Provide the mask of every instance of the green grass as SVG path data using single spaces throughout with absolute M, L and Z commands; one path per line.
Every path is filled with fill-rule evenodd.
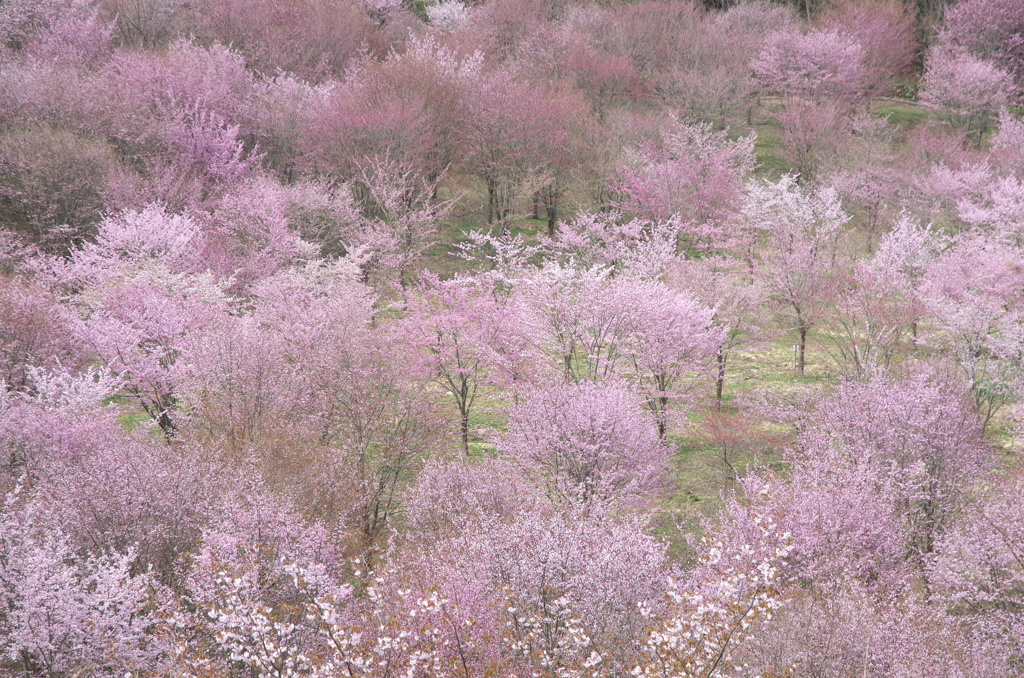
M 784 146 L 782 138 L 782 128 L 774 119 L 763 116 L 754 120 L 753 130 L 757 135 L 755 140 L 754 151 L 757 167 L 756 174 L 765 177 L 776 179 L 784 174 L 792 172 L 793 168 L 784 156 Z
M 878 117 L 888 117 L 889 123 L 898 126 L 907 131 L 912 130 L 929 118 L 929 111 L 922 106 L 888 100 L 877 102 L 871 113 Z

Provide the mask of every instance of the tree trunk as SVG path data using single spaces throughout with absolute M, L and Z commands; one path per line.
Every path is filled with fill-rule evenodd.
M 469 455 L 468 436 L 469 428 L 468 424 L 469 414 L 468 410 L 463 407 L 460 407 L 460 415 L 461 419 L 460 423 L 461 429 L 461 436 L 464 453 L 468 458 Z
M 720 347 L 716 357 L 718 369 L 716 380 L 716 408 L 720 413 L 722 406 L 725 374 L 726 372 L 726 355 Z
M 799 340 L 797 366 L 797 373 L 800 378 L 804 378 L 805 368 L 805 354 L 806 348 L 807 328 L 802 326 L 799 330 Z
M 488 201 L 487 214 L 487 222 L 489 225 L 493 223 L 496 199 L 496 182 L 489 178 L 487 180 Z
M 667 431 L 667 416 L 668 398 L 664 397 L 658 397 L 658 409 L 657 424 L 659 439 L 664 443 L 666 439 Z

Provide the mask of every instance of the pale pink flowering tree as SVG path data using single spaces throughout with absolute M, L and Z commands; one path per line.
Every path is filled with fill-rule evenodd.
M 1022 84 L 1024 75 L 1024 10 L 1016 3 L 1008 0 L 966 0 L 956 4 L 946 12 L 944 26 L 940 34 L 940 41 L 945 44 L 965 49 L 976 57 L 993 60 L 1016 79 L 1018 85 Z
M 600 509 L 635 508 L 654 500 L 664 486 L 667 469 L 668 451 L 659 438 L 655 420 L 644 412 L 642 400 L 623 384 L 605 381 L 561 384 L 529 391 L 520 402 L 513 406 L 509 414 L 508 432 L 497 440 L 498 450 L 512 459 L 541 485 L 549 497 L 575 505 Z
M 542 488 L 533 484 L 517 460 L 501 457 L 478 461 L 428 462 L 408 503 L 415 528 L 406 547 L 416 556 L 406 562 L 412 573 L 439 586 L 442 595 L 458 606 L 457 619 L 471 619 L 490 656 L 519 669 L 551 675 L 577 675 L 568 673 L 597 653 L 602 659 L 588 668 L 601 672 L 629 670 L 636 662 L 637 641 L 645 624 L 637 604 L 642 601 L 651 610 L 660 610 L 661 580 L 667 563 L 664 544 L 644 534 L 642 518 L 619 511 L 611 517 L 604 511 L 551 502 Z M 571 627 L 583 630 L 590 642 L 571 642 Z M 564 653 L 558 652 L 558 639 L 570 641 Z M 656 443 L 649 419 L 646 438 Z M 599 384 L 580 391 L 598 393 Z M 607 424 L 611 419 L 595 411 L 596 416 Z M 635 414 L 644 417 L 634 398 Z
M 969 488 L 989 469 L 990 451 L 981 438 L 982 426 L 965 390 L 955 380 L 925 367 L 901 379 L 878 372 L 865 381 L 845 381 L 835 393 L 816 408 L 807 430 L 801 437 L 802 464 L 818 464 L 815 460 L 834 448 L 845 461 L 838 465 L 853 469 L 865 464 L 882 476 L 888 485 L 879 485 L 879 496 L 892 505 L 902 527 L 905 560 L 920 567 L 925 564 Z
M 675 119 L 661 134 L 661 146 L 640 146 L 618 167 L 613 189 L 621 196 L 613 205 L 626 212 L 661 222 L 676 218 L 682 222 L 681 233 L 687 246 L 713 248 L 721 245 L 728 235 L 724 230 L 737 206 L 744 182 L 754 167 L 753 135 L 729 141 L 726 130 L 714 132 L 709 124 L 689 125 Z
M 1004 108 L 999 114 L 999 129 L 992 141 L 990 163 L 979 163 L 958 172 L 936 168 L 936 175 L 950 178 L 943 192 L 956 202 L 956 211 L 961 220 L 972 226 L 992 231 L 997 235 L 1019 244 L 1021 237 L 1021 224 L 1024 217 L 1024 186 L 1020 169 L 1024 153 L 1024 124 Z
M 69 130 L 52 127 L 35 119 L 0 135 L 0 195 L 3 199 L 0 214 L 10 230 L 24 234 L 27 240 L 55 254 L 63 254 L 95 232 L 95 225 L 102 215 L 105 194 L 118 169 L 112 147 L 103 140 L 92 139 Z M 19 103 L 16 108 L 24 113 L 26 107 Z
M 252 315 L 233 317 L 226 314 L 189 333 L 184 339 L 183 353 L 188 355 L 188 363 L 176 367 L 176 394 L 181 409 L 187 412 L 187 428 L 193 433 L 233 454 L 243 454 L 304 423 L 295 402 L 302 392 L 299 376 L 288 362 L 290 346 L 278 334 L 261 322 L 262 318 Z
M 80 442 L 70 454 L 63 453 L 54 445 L 44 466 L 34 473 L 36 501 L 40 508 L 40 517 L 49 528 L 63 533 L 75 551 L 94 553 L 134 553 L 128 561 L 134 572 L 147 572 L 150 577 L 168 586 L 178 586 L 182 583 L 188 556 L 194 551 L 202 526 L 216 513 L 220 494 L 238 480 L 237 474 L 224 467 L 218 459 L 211 459 L 208 451 L 185 445 L 169 447 L 160 440 L 147 439 L 143 434 L 126 435 L 116 428 L 116 412 L 108 413 L 97 407 L 78 412 L 80 417 L 98 417 L 106 423 L 102 445 L 91 445 L 81 431 L 75 433 Z M 66 412 L 62 418 L 66 422 L 71 419 Z
M 104 218 L 98 226 L 95 238 L 84 243 L 71 253 L 70 261 L 53 260 L 55 282 L 79 289 L 108 282 L 130 271 L 148 267 L 162 267 L 173 273 L 185 273 L 200 272 L 203 261 L 201 254 L 206 245 L 206 235 L 198 221 L 187 215 L 169 213 L 161 203 L 152 203 L 139 210 L 127 210 Z
M 780 31 L 768 37 L 759 55 L 751 62 L 751 66 L 766 91 L 783 98 L 784 110 L 770 114 L 782 124 L 789 158 L 803 179 L 810 179 L 822 160 L 834 151 L 837 137 L 841 134 L 846 115 L 864 95 L 866 72 L 863 64 L 864 50 L 852 37 L 834 32 L 815 29 L 805 35 L 792 31 Z
M 470 8 L 460 0 L 442 0 L 428 5 L 425 9 L 429 24 L 444 33 L 449 33 L 465 24 L 470 16 Z
M 548 212 L 549 231 L 553 230 L 566 176 L 573 164 L 573 150 L 576 146 L 578 121 L 586 118 L 578 98 L 557 90 L 549 91 L 533 83 L 516 79 L 513 72 L 504 71 L 482 72 L 476 80 L 474 94 L 466 103 L 468 171 L 483 181 L 487 192 L 487 223 L 506 221 L 525 198 L 540 190 Z
M 988 180 L 980 185 L 978 190 L 969 192 L 957 201 L 957 212 L 959 217 L 969 225 L 989 230 L 1012 241 L 1020 242 L 1022 234 L 1021 224 L 1024 219 L 1024 183 L 1017 177 L 1012 175 L 1000 177 L 989 175 Z
M 205 268 L 230 281 L 233 292 L 246 292 L 261 279 L 294 263 L 315 258 L 318 253 L 316 245 L 303 240 L 300 233 L 290 224 L 288 193 L 279 189 L 276 180 L 265 177 L 252 177 L 223 193 L 214 209 L 204 219 L 204 249 L 202 256 Z
M 262 327 L 272 335 L 263 341 L 280 342 L 282 353 L 266 352 L 267 365 L 286 389 L 294 389 L 294 398 L 265 387 L 261 396 L 276 409 L 274 424 L 291 435 L 297 431 L 303 446 L 288 445 L 297 460 L 267 458 L 282 482 L 310 487 L 309 510 L 343 526 L 347 546 L 369 563 L 375 563 L 382 540 L 400 506 L 400 492 L 425 453 L 440 447 L 447 431 L 423 385 L 415 376 L 413 357 L 401 342 L 400 328 L 395 325 L 372 326 L 375 296 L 359 279 L 359 267 L 346 259 L 333 262 L 311 262 L 304 267 L 285 271 L 259 284 L 254 329 Z M 246 391 L 257 395 L 255 387 L 246 385 Z M 243 351 L 237 362 L 245 368 Z M 295 464 L 304 469 L 296 475 Z
M 404 50 L 394 50 L 384 60 L 364 59 L 353 68 L 344 82 L 333 87 L 320 110 L 314 112 L 307 138 L 310 159 L 346 181 L 357 176 L 361 165 L 371 158 L 388 156 L 396 164 L 405 165 L 432 183 L 451 167 L 462 167 L 466 144 L 463 131 L 464 101 L 467 90 L 478 78 L 482 62 L 481 54 L 463 55 L 442 44 L 434 36 L 420 37 L 411 36 Z
M 309 138 L 314 120 L 329 103 L 336 84 L 332 81 L 317 85 L 311 84 L 291 73 L 279 72 L 272 76 L 263 75 L 253 80 L 251 95 L 246 103 L 244 117 L 253 126 L 256 142 L 264 154 L 266 163 L 290 184 L 297 177 L 305 148 L 310 144 Z
M 1024 326 L 1020 301 L 1020 281 L 1023 274 L 1020 249 L 993 236 L 982 234 L 967 234 L 929 265 L 921 284 L 921 295 L 929 315 L 942 331 L 935 339 L 938 346 L 949 352 L 959 366 L 971 390 L 972 400 L 986 425 L 1000 408 L 1017 397 L 1022 378 L 1020 360 L 1024 346 Z
M 108 98 L 106 112 L 119 127 L 114 136 L 124 143 L 144 143 L 153 139 L 147 135 L 158 132 L 166 121 L 165 116 L 182 115 L 207 111 L 226 125 L 239 124 L 253 80 L 253 75 L 245 70 L 244 58 L 221 43 L 206 48 L 185 39 L 172 42 L 163 54 L 144 51 L 119 50 L 101 72 L 104 79 L 100 84 Z
M 184 565 L 181 558 L 190 551 L 221 487 L 220 479 L 235 480 L 202 452 L 182 445 L 169 447 L 142 425 L 134 434 L 126 434 L 119 419 L 127 410 L 108 401 L 122 390 L 123 380 L 106 370 L 91 368 L 81 373 L 31 368 L 32 397 L 12 397 L 2 404 L 2 445 L 9 453 L 5 461 L 6 480 L 19 483 L 31 492 L 32 520 L 41 530 L 58 534 L 74 554 L 124 554 L 134 573 L 143 572 L 169 586 L 178 582 Z
M 29 386 L 31 366 L 53 368 L 60 363 L 70 368 L 78 366 L 82 359 L 81 348 L 74 339 L 72 314 L 52 296 L 44 286 L 19 279 L 0 275 L 0 380 L 8 390 L 22 390 Z
M 922 101 L 939 109 L 947 122 L 962 129 L 975 140 L 975 144 L 979 147 L 994 115 L 1009 101 L 1014 87 L 1012 76 L 993 62 L 979 58 L 963 50 L 939 45 L 932 51 L 927 61 L 921 97 Z
M 106 19 L 96 7 L 84 2 L 49 3 L 38 3 L 35 8 L 26 7 L 26 3 L 17 3 L 23 6 L 10 8 L 14 16 L 14 23 L 18 23 L 19 10 L 39 13 L 21 26 L 34 24 L 35 32 L 29 40 L 25 36 L 17 37 L 18 28 L 9 24 L 5 28 L 8 33 L 7 40 L 0 41 L 5 47 L 21 42 L 19 52 L 31 59 L 74 67 L 97 68 L 111 55 L 112 39 L 115 29 L 114 23 Z M 22 19 L 29 18 L 22 14 Z
M 119 52 L 103 67 L 96 85 L 103 95 L 98 102 L 94 125 L 132 162 L 125 164 L 105 197 L 116 208 L 137 208 L 154 201 L 162 201 L 174 209 L 211 206 L 225 189 L 254 172 L 263 157 L 251 148 L 245 148 L 242 137 L 251 130 L 241 128 L 246 99 L 252 85 L 252 76 L 245 71 L 243 60 L 229 49 L 217 46 L 205 50 L 185 40 L 172 43 L 163 57 L 141 52 Z
M 428 272 L 420 275 L 420 283 L 415 290 L 406 295 L 406 317 L 403 321 L 404 338 L 412 348 L 422 352 L 421 369 L 425 377 L 436 383 L 453 398 L 458 411 L 463 450 L 469 455 L 469 421 L 481 387 L 503 381 L 504 373 L 518 374 L 519 370 L 513 364 L 508 371 L 502 368 L 507 361 L 516 362 L 524 341 L 515 339 L 523 334 L 513 309 L 505 303 L 491 278 L 468 278 L 443 281 Z
M 181 34 L 194 35 L 205 44 L 231 45 L 251 72 L 264 73 L 288 72 L 314 84 L 343 76 L 346 69 L 368 52 L 377 57 L 386 53 L 389 42 L 395 37 L 370 16 L 371 3 L 355 1 L 294 3 L 278 0 L 213 0 L 201 9 L 180 5 L 174 22 Z M 106 0 L 123 6 L 117 8 L 121 15 L 132 16 L 140 5 L 118 0 Z M 179 4 L 181 0 L 149 0 L 155 2 Z
M 780 111 L 769 114 L 782 126 L 784 144 L 783 155 L 803 182 L 817 181 L 821 168 L 839 162 L 840 150 L 848 134 L 847 123 L 849 110 L 847 105 L 832 98 L 823 97 L 812 101 L 796 100 L 790 102 Z
M 520 59 L 538 72 L 537 76 L 566 81 L 573 84 L 588 97 L 599 121 L 603 121 L 612 103 L 618 99 L 636 99 L 645 97 L 647 87 L 628 55 L 609 45 L 606 32 L 611 13 L 575 8 L 562 21 L 526 40 L 521 47 Z
M 174 434 L 175 426 L 173 414 L 176 406 L 176 366 L 182 355 L 185 338 L 221 313 L 225 299 L 220 288 L 201 279 L 195 281 L 174 277 L 164 278 L 143 274 L 132 279 L 91 290 L 88 316 L 80 325 L 79 336 L 104 365 L 125 378 L 125 391 L 170 437 Z
M 838 287 L 834 313 L 821 332 L 827 342 L 827 351 L 847 373 L 863 374 L 876 366 L 888 366 L 897 355 L 908 332 L 916 350 L 918 324 L 927 314 L 920 288 L 927 268 L 939 254 L 939 240 L 932 231 L 904 217 L 882 238 L 874 259 L 851 262 Z
M 443 570 L 436 579 L 445 582 L 443 596 L 459 603 L 464 611 L 479 610 L 481 625 L 497 622 L 496 637 L 490 639 L 492 650 L 513 675 L 538 673 L 550 676 L 587 675 L 592 671 L 624 672 L 634 667 L 637 656 L 637 641 L 646 625 L 638 603 L 658 611 L 666 558 L 664 545 L 644 533 L 638 520 L 609 520 L 601 514 L 539 504 L 519 512 L 512 521 L 485 516 L 454 537 L 432 544 L 433 559 L 420 559 L 428 571 Z M 487 614 L 484 605 L 498 607 Z M 483 605 L 473 600 L 483 594 Z
M 99 408 L 100 401 L 114 394 L 120 385 L 117 377 L 106 370 L 88 370 L 83 374 L 35 367 L 29 372 L 30 388 L 28 393 L 12 393 L 4 390 L 0 399 L 0 441 L 7 452 L 3 464 L 5 490 L 13 488 L 23 478 L 39 477 L 66 460 L 73 460 L 102 448 L 116 432 L 117 408 Z
M 740 534 L 730 534 L 725 530 L 701 538 L 702 555 L 693 571 L 682 581 L 669 581 L 664 610 L 654 614 L 645 609 L 652 622 L 641 649 L 639 665 L 634 669 L 634 675 L 649 677 L 669 675 L 708 678 L 742 670 L 744 666 L 733 657 L 783 606 L 783 592 L 786 581 L 786 567 L 792 548 L 790 536 L 768 514 L 744 507 L 734 498 L 727 508 L 727 520 L 745 525 Z M 758 494 L 769 492 L 766 485 Z
M 711 326 L 713 312 L 685 294 L 673 292 L 662 283 L 627 275 L 610 278 L 608 269 L 579 270 L 555 264 L 548 266 L 522 281 L 514 293 L 536 343 L 543 350 L 553 353 L 561 363 L 566 380 L 622 378 L 634 384 L 645 397 L 647 406 L 657 418 L 659 431 L 663 437 L 668 429 L 670 404 L 688 399 L 704 375 L 721 340 L 722 330 Z
M 1007 675 L 1006 653 L 993 646 L 992 642 L 964 624 L 961 616 L 948 613 L 941 604 L 920 599 L 913 587 L 888 596 L 852 580 L 839 581 L 828 595 L 790 589 L 783 607 L 768 626 L 761 629 L 739 654 L 748 671 L 759 671 L 765 676 L 780 670 L 827 676 L 854 675 L 871 677 L 929 675 L 966 675 L 988 678 Z
M 891 149 L 898 129 L 885 119 L 874 117 L 866 113 L 854 115 L 850 123 L 850 134 L 837 141 L 836 147 L 840 161 L 823 181 L 838 190 L 849 210 L 858 217 L 865 233 L 867 254 L 873 254 L 884 226 L 896 209 L 903 207 L 907 181 L 906 170 L 897 166 L 897 158 Z
M 674 260 L 681 220 L 673 218 L 668 221 L 655 223 L 637 218 L 628 221 L 617 211 L 604 212 L 581 212 L 568 222 L 560 222 L 557 239 L 547 243 L 547 248 L 555 255 L 571 261 L 575 266 L 586 268 L 597 266 L 613 268 L 616 272 L 628 271 L 629 275 L 652 280 L 656 280 Z
M 542 497 L 536 487 L 524 476 L 514 460 L 498 456 L 471 461 L 464 458 L 445 458 L 438 456 L 426 461 L 417 475 L 415 483 L 407 490 L 404 502 L 411 530 L 409 536 L 413 543 L 419 540 L 436 541 L 466 529 L 476 522 L 488 517 L 512 522 L 521 510 L 531 510 Z
M 905 74 L 913 61 L 917 47 L 913 14 L 907 6 L 886 0 L 872 0 L 868 2 L 844 2 L 833 8 L 824 18 L 823 22 L 826 28 L 856 41 L 862 48 L 866 93 L 870 96 L 884 95 L 890 90 L 890 78 Z
M 132 574 L 133 552 L 89 556 L 76 553 L 66 536 L 58 530 L 45 530 L 37 520 L 32 504 L 19 506 L 18 492 L 6 496 L 0 520 L 0 543 L 4 555 L 0 562 L 0 595 L 5 613 L 0 621 L 0 649 L 8 662 L 20 663 L 24 672 L 52 676 L 83 670 L 114 672 L 153 670 L 161 648 L 146 637 L 157 621 L 149 608 L 151 580 L 148 573 Z
M 851 103 L 863 96 L 865 84 L 864 49 L 853 37 L 831 31 L 815 29 L 805 34 L 793 31 L 779 31 L 768 37 L 760 53 L 751 63 L 751 67 L 768 91 L 789 100 L 793 99 L 806 101 L 830 99 Z
M 373 253 L 368 272 L 389 280 L 394 276 L 403 288 L 407 285 L 413 266 L 429 247 L 435 243 L 439 224 L 453 208 L 458 198 L 441 201 L 435 199 L 440 177 L 430 182 L 409 164 L 393 162 L 389 157 L 377 157 L 368 160 L 361 168 L 359 179 L 367 193 L 367 211 L 370 216 L 364 219 L 352 235 L 353 245 L 364 245 Z
M 1020 475 L 1016 474 L 983 493 L 967 506 L 961 521 L 937 544 L 937 557 L 932 564 L 931 575 L 939 586 L 942 597 L 956 614 L 964 616 L 984 635 L 1003 646 L 1010 661 L 1014 663 L 1024 639 L 1024 629 L 1019 611 L 1024 572 L 1022 568 L 1021 533 L 1022 520 L 1020 503 L 1017 499 L 1022 489 Z
M 179 664 L 206 662 L 208 669 L 225 671 L 238 662 L 260 676 L 313 675 L 317 664 L 317 650 L 322 649 L 315 621 L 306 614 L 305 605 L 311 597 L 344 602 L 350 595 L 351 587 L 340 583 L 340 557 L 324 527 L 308 522 L 268 494 L 256 477 L 251 478 L 244 497 L 227 497 L 221 515 L 203 530 L 201 550 L 192 558 L 183 598 L 196 613 L 177 613 L 168 626 L 176 643 Z M 220 652 L 203 655 L 216 647 Z
M 708 327 L 710 337 L 720 337 L 720 342 L 714 352 L 717 409 L 721 410 L 727 368 L 731 354 L 741 346 L 756 344 L 767 320 L 762 310 L 766 294 L 757 281 L 749 276 L 749 271 L 740 260 L 719 255 L 698 259 L 676 260 L 666 273 L 666 283 L 671 289 L 691 295 L 693 299 L 711 309 L 712 313 Z
M 798 337 L 796 364 L 798 374 L 803 377 L 806 360 L 807 334 L 824 318 L 829 309 L 834 288 L 839 242 L 843 226 L 849 218 L 842 209 L 835 189 L 806 191 L 797 185 L 795 177 L 785 176 L 778 183 L 759 182 L 750 184 L 744 214 L 748 227 L 766 235 L 766 246 L 752 266 L 755 276 L 773 302 L 775 310 L 788 329 L 796 330 Z
M 646 398 L 646 406 L 655 417 L 660 438 L 665 439 L 672 415 L 670 409 L 675 402 L 691 406 L 699 386 L 704 383 L 714 361 L 723 346 L 728 330 L 714 322 L 716 310 L 704 306 L 689 294 L 671 291 L 663 284 L 632 284 L 625 278 L 617 281 L 618 290 L 628 298 L 645 300 L 637 309 L 633 331 L 618 349 L 626 358 L 631 369 L 626 375 Z

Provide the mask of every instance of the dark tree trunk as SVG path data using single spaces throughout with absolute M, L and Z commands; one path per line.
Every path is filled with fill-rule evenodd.
M 726 363 L 727 359 L 724 352 L 720 349 L 717 353 L 716 359 L 718 368 L 716 380 L 716 402 L 717 411 L 721 411 L 722 407 L 724 384 L 726 369 Z
M 802 326 L 799 330 L 799 340 L 797 366 L 797 371 L 800 378 L 804 378 L 805 368 L 805 354 L 806 348 L 807 328 Z

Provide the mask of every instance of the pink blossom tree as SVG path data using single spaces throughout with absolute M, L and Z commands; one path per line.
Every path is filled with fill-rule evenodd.
M 614 189 L 621 197 L 614 205 L 628 213 L 659 221 L 678 217 L 684 224 L 681 234 L 690 246 L 712 248 L 720 245 L 726 235 L 723 231 L 737 206 L 742 186 L 754 166 L 753 137 L 749 136 L 732 141 L 727 138 L 727 131 L 714 132 L 709 125 L 687 125 L 677 120 L 661 134 L 661 147 L 641 146 L 618 169 Z
M 631 382 L 645 395 L 647 406 L 656 416 L 660 435 L 667 435 L 670 405 L 688 400 L 706 372 L 721 339 L 722 331 L 711 326 L 712 312 L 686 294 L 673 292 L 662 283 L 626 275 L 608 279 L 608 269 L 577 270 L 557 265 L 549 265 L 520 283 L 516 296 L 538 345 L 557 356 L 567 380 L 622 378 Z
M 938 554 L 932 569 L 932 576 L 941 587 L 942 597 L 957 614 L 964 615 L 983 634 L 1003 647 L 1006 658 L 1013 663 L 1023 638 L 1019 612 L 1022 571 L 1021 567 L 1020 536 L 1021 521 L 1019 501 L 1014 500 L 1022 488 L 1019 475 L 997 484 L 967 505 L 961 522 L 944 537 L 937 547 Z
M 879 372 L 864 382 L 846 382 L 816 409 L 814 416 L 817 421 L 802 437 L 804 463 L 810 465 L 829 448 L 836 449 L 847 469 L 865 465 L 885 480 L 878 490 L 880 499 L 890 504 L 901 527 L 904 559 L 920 568 L 926 563 L 968 490 L 990 467 L 990 451 L 981 438 L 982 425 L 964 392 L 953 379 L 926 368 L 899 379 Z
M 703 555 L 685 580 L 677 582 L 670 580 L 664 610 L 656 614 L 643 610 L 655 622 L 645 638 L 639 665 L 634 670 L 635 675 L 650 677 L 663 675 L 710 676 L 735 670 L 740 664 L 733 655 L 771 620 L 782 605 L 787 561 L 792 549 L 790 537 L 770 516 L 742 506 L 734 500 L 728 507 L 729 518 L 746 523 L 747 529 L 740 535 L 709 534 L 702 538 Z
M 905 336 L 909 333 L 916 349 L 918 323 L 926 316 L 920 285 L 927 267 L 938 255 L 938 238 L 929 230 L 904 217 L 881 241 L 878 252 L 873 259 L 852 262 L 850 269 L 841 276 L 835 303 L 835 312 L 821 332 L 826 341 L 826 350 L 847 374 L 863 374 L 878 366 L 887 367 L 898 355 Z
M 513 460 L 539 483 L 549 497 L 570 503 L 602 509 L 641 506 L 653 500 L 664 486 L 668 452 L 660 440 L 653 418 L 643 411 L 641 400 L 624 385 L 611 382 L 583 382 L 579 384 L 563 384 L 531 391 L 510 410 L 507 434 L 498 439 L 498 450 Z
M 794 177 L 788 176 L 775 183 L 755 183 L 750 186 L 744 215 L 750 228 L 766 234 L 766 247 L 753 265 L 754 274 L 772 301 L 776 312 L 789 329 L 797 330 L 796 363 L 798 375 L 803 376 L 806 362 L 806 346 L 808 333 L 826 316 L 831 303 L 835 278 L 839 239 L 848 217 L 843 211 L 834 189 L 824 189 L 814 192 L 805 191 L 798 186 Z
M 946 13 L 944 26 L 940 34 L 940 41 L 950 46 L 965 49 L 975 57 L 992 60 L 1016 79 L 1017 85 L 1021 85 L 1024 74 L 1024 41 L 1021 36 L 1024 29 L 1024 13 L 1017 4 L 1003 0 L 971 0 L 958 3 Z
M 891 78 L 904 74 L 912 63 L 917 47 L 914 17 L 908 6 L 895 2 L 873 0 L 866 2 L 844 2 L 832 8 L 823 19 L 823 24 L 830 30 L 853 39 L 862 47 L 866 92 L 870 97 L 886 94 L 891 86 Z
M 826 98 L 848 102 L 857 101 L 863 94 L 865 84 L 864 49 L 853 37 L 815 28 L 805 35 L 795 31 L 779 31 L 769 36 L 760 53 L 751 63 L 751 67 L 768 91 L 786 99 L 811 100 Z
M 721 255 L 700 259 L 677 260 L 667 271 L 666 282 L 670 288 L 692 295 L 694 299 L 712 310 L 709 330 L 721 340 L 714 353 L 715 371 L 715 384 L 717 407 L 721 411 L 727 368 L 730 358 L 735 350 L 745 345 L 756 345 L 763 330 L 766 319 L 762 307 L 765 300 L 764 291 L 756 280 L 750 278 L 746 267 L 738 260 Z
M 973 138 L 979 148 L 994 114 L 1008 102 L 1014 85 L 1010 74 L 992 62 L 974 56 L 966 51 L 940 45 L 932 51 L 927 61 L 921 98 L 925 102 L 939 109 L 947 122 L 963 129 L 968 136 Z
M 467 103 L 468 170 L 483 181 L 487 190 L 486 222 L 503 221 L 512 215 L 523 199 L 538 190 L 546 189 L 545 205 L 549 212 L 549 229 L 553 228 L 567 173 L 573 162 L 574 142 L 582 142 L 576 121 L 584 117 L 578 97 L 544 89 L 526 81 L 517 80 L 510 71 L 482 72 L 475 84 L 474 94 Z M 560 174 L 563 187 L 559 187 Z
M 369 266 L 371 275 L 374 271 L 386 280 L 394 276 L 403 288 L 408 284 L 412 267 L 430 246 L 434 244 L 439 224 L 452 209 L 457 199 L 435 201 L 438 183 L 429 183 L 409 165 L 392 163 L 388 157 L 371 159 L 361 168 L 360 181 L 368 193 L 367 207 L 371 216 L 360 223 L 351 236 L 354 245 L 364 245 L 373 253 Z
M 51 367 L 62 364 L 69 368 L 77 367 L 82 358 L 81 348 L 74 339 L 72 316 L 43 286 L 4 276 L 0 278 L 0 379 L 9 390 L 22 390 L 29 386 L 29 367 Z
M 12 515 L 12 496 L 8 496 L 0 531 L 4 557 L 0 563 L 0 595 L 5 611 L 0 627 L 3 631 L 0 647 L 7 661 L 20 663 L 24 672 L 52 676 L 89 667 L 109 671 L 154 670 L 161 649 L 148 641 L 147 635 L 157 621 L 149 606 L 151 581 L 147 573 L 133 574 L 130 569 L 133 553 L 81 557 L 74 553 L 65 536 L 58 531 L 41 533 L 39 524 L 33 525 L 31 506 Z
M 929 315 L 943 332 L 933 340 L 956 361 L 970 388 L 974 404 L 986 425 L 1000 408 L 1017 397 L 1021 377 L 1019 357 L 1023 347 L 1019 289 L 1021 270 L 1019 248 L 983 234 L 971 234 L 965 236 L 929 265 L 921 284 L 921 296 Z
M 863 96 L 865 87 L 864 49 L 853 37 L 830 31 L 815 29 L 805 35 L 792 31 L 780 31 L 768 37 L 760 53 L 750 64 L 766 91 L 782 98 L 784 109 L 772 114 L 782 125 L 790 160 L 804 179 L 810 179 L 822 160 L 833 152 L 836 136 L 841 133 L 846 115 Z
M 516 344 L 516 335 L 521 333 L 515 313 L 500 297 L 491 280 L 467 278 L 444 281 L 429 273 L 423 273 L 416 290 L 406 296 L 407 317 L 403 321 L 405 336 L 411 347 L 423 351 L 422 368 L 427 378 L 439 384 L 453 399 L 458 410 L 463 450 L 469 455 L 469 429 L 470 417 L 481 387 L 502 381 L 502 364 L 507 359 L 516 360 Z
M 651 222 L 638 218 L 627 221 L 620 212 L 611 211 L 607 212 L 581 212 L 569 221 L 559 223 L 557 239 L 546 244 L 553 255 L 570 260 L 576 267 L 610 267 L 616 272 L 628 272 L 632 276 L 653 280 L 657 279 L 676 258 L 675 254 L 680 230 L 680 220 L 674 218 L 666 222 Z

